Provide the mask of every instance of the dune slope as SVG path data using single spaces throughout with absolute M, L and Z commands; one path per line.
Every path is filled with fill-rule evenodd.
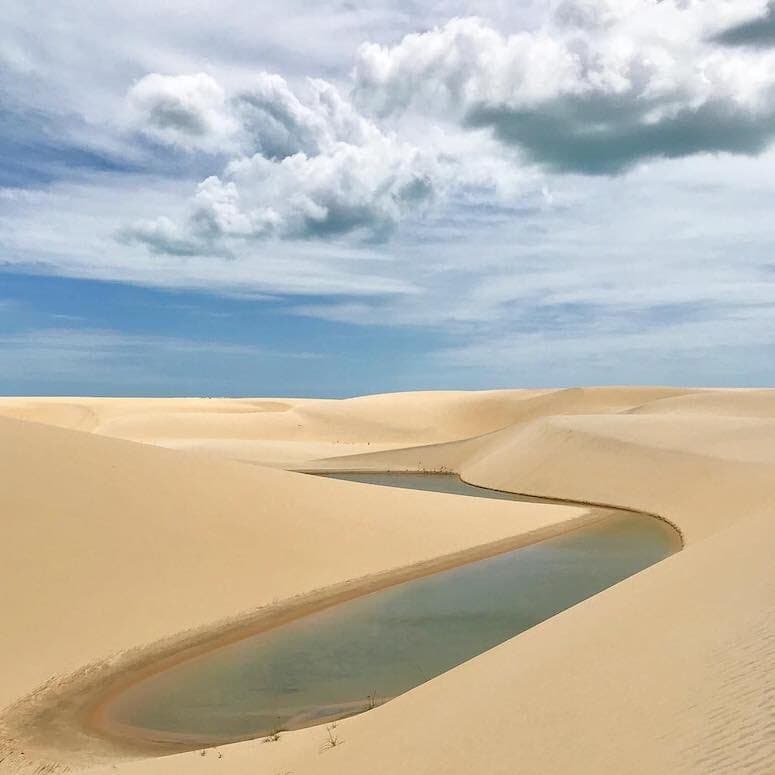
M 14 703 L 53 678 L 51 690 L 81 668 L 192 630 L 234 620 L 261 608 L 311 591 L 485 546 L 502 551 L 533 531 L 560 530 L 590 510 L 489 501 L 472 510 L 466 500 L 446 495 L 380 488 L 377 495 L 367 486 L 222 461 L 41 425 L 0 418 L 0 464 L 5 484 L 0 490 L 0 511 L 3 515 L 3 540 L 0 544 L 0 585 L 4 623 L 0 649 L 0 707 Z M 0 722 L 8 762 L 23 749 L 27 760 L 57 758 L 68 732 L 54 740 L 50 728 L 33 729 L 30 720 L 11 711 Z M 68 762 L 89 761 L 90 742 L 81 740 L 69 744 Z M 27 710 L 45 701 L 45 691 Z
M 104 749 L 98 772 L 170 775 L 181 772 L 266 773 L 578 773 L 608 771 L 634 773 L 771 773 L 775 759 L 775 588 L 771 557 L 775 526 L 775 391 L 602 388 L 593 389 L 373 396 L 345 401 L 251 400 L 2 400 L 0 414 L 71 427 L 69 431 L 17 420 L 0 421 L 0 452 L 7 483 L 0 494 L 9 539 L 0 549 L 8 637 L 0 641 L 1 703 L 11 703 L 41 683 L 117 653 L 241 615 L 267 602 L 513 537 L 522 530 L 561 529 L 585 510 L 483 501 L 474 507 L 452 496 L 403 492 L 324 480 L 218 459 L 220 455 L 319 470 L 453 470 L 475 485 L 650 511 L 677 525 L 687 542 L 684 551 L 370 713 L 340 722 L 335 733 L 344 744 L 321 751 L 326 732 L 318 727 L 284 735 L 277 744 L 240 743 L 212 752 L 128 761 Z M 0 767 L 11 771 L 60 763 L 83 767 L 94 759 L 56 739 L 36 740 L 21 758 L 19 728 L 9 724 Z M 121 434 L 143 445 L 104 437 Z

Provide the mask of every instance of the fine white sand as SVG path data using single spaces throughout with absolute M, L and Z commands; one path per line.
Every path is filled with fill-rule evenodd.
M 771 557 L 775 527 L 775 391 L 604 388 L 584 390 L 456 392 L 383 395 L 340 401 L 281 399 L 0 399 L 3 537 L 0 548 L 3 625 L 0 652 L 0 771 L 91 767 L 153 773 L 406 773 L 772 772 L 775 755 L 775 581 Z M 475 485 L 655 512 L 678 527 L 687 545 L 679 554 L 367 714 L 340 722 L 335 731 L 343 744 L 321 753 L 326 730 L 315 728 L 284 734 L 276 744 L 239 743 L 206 753 L 134 756 L 87 733 L 75 708 L 102 681 L 199 633 L 215 633 L 290 598 L 348 582 L 350 591 L 409 565 L 417 573 L 442 556 L 454 561 L 576 525 L 590 513 L 586 508 L 513 503 L 359 485 L 273 470 L 257 463 L 308 469 L 453 470 Z

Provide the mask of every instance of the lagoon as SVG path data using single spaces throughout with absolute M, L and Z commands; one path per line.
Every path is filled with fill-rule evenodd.
M 681 546 L 675 529 L 650 515 L 601 508 L 601 519 L 563 534 L 509 552 L 392 586 L 305 616 L 192 658 L 130 686 L 106 705 L 102 714 L 107 724 L 138 740 L 166 742 L 196 747 L 268 735 L 274 730 L 300 728 L 365 711 L 445 672 L 672 554 Z M 542 499 L 486 490 L 463 483 L 458 477 L 444 474 L 346 474 L 337 476 L 370 484 L 451 492 L 466 496 L 538 501 Z

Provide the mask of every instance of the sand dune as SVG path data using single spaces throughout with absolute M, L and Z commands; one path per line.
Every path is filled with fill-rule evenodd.
M 568 390 L 385 395 L 338 401 L 282 399 L 0 399 L 0 441 L 4 485 L 0 493 L 5 526 L 0 558 L 5 620 L 0 652 L 1 670 L 0 770 L 12 772 L 62 765 L 163 775 L 181 772 L 406 773 L 772 772 L 775 761 L 775 586 L 770 555 L 775 531 L 775 391 L 601 388 Z M 335 585 L 491 545 L 504 546 L 585 519 L 588 509 L 467 499 L 331 481 L 230 461 L 228 457 L 313 469 L 454 470 L 469 482 L 501 489 L 655 512 L 679 527 L 687 544 L 682 552 L 367 714 L 341 722 L 337 730 L 345 744 L 321 753 L 321 728 L 288 733 L 277 744 L 239 743 L 214 752 L 137 759 L 79 731 L 76 716 L 55 703 L 83 696 L 91 684 L 82 667 L 102 664 L 99 681 L 166 644 L 249 617 L 262 606 Z M 47 689 L 29 697 L 55 675 Z
M 589 512 L 583 509 L 489 502 L 474 512 L 455 496 L 388 490 L 375 499 L 371 487 L 204 458 L 66 430 L 5 419 L 0 420 L 0 460 L 6 484 L 0 491 L 5 536 L 0 548 L 5 621 L 0 657 L 4 672 L 0 688 L 0 707 L 12 702 L 55 676 L 65 676 L 93 662 L 203 626 L 238 618 L 260 607 L 321 588 L 501 541 L 513 546 L 521 534 L 558 527 Z M 53 740 L 38 740 L 40 757 L 54 752 Z M 6 737 L 19 737 L 19 725 L 6 720 Z M 10 750 L 37 748 L 32 741 L 7 745 Z
M 657 414 L 684 414 L 717 416 L 775 418 L 775 393 L 771 390 L 709 390 L 702 392 L 671 396 L 663 399 L 649 402 L 630 411 L 634 413 Z
M 305 460 L 458 440 L 488 433 L 538 417 L 597 412 L 611 413 L 630 410 L 663 399 L 683 395 L 687 391 L 671 388 L 644 388 L 622 391 L 614 388 L 574 389 L 557 390 L 521 390 L 417 392 L 366 396 L 343 400 L 285 399 L 63 399 L 0 399 L 0 415 L 34 421 L 177 449 L 197 451 L 265 464 L 301 465 Z
M 466 481 L 497 489 L 634 508 L 666 517 L 680 529 L 689 543 L 737 522 L 741 509 L 748 513 L 772 494 L 772 474 L 775 463 L 775 422 L 719 417 L 710 418 L 615 415 L 582 415 L 544 418 L 476 439 L 450 444 L 333 459 L 316 464 L 322 469 L 397 470 L 433 470 L 441 468 L 458 471 Z M 731 486 L 735 491 L 735 506 L 730 506 L 727 491 Z

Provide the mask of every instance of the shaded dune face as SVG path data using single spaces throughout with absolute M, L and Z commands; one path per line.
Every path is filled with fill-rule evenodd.
M 19 400 L 7 402 L 0 398 L 0 415 L 14 419 L 36 422 L 77 430 L 94 431 L 97 427 L 99 420 L 97 413 L 87 406 L 66 401 Z
M 770 390 L 749 390 L 731 391 L 708 390 L 702 393 L 673 396 L 649 402 L 639 407 L 629 410 L 629 413 L 653 415 L 660 414 L 673 414 L 681 416 L 689 416 L 702 415 L 710 417 L 750 418 L 775 419 L 775 393 Z
M 121 744 L 85 733 L 74 689 L 90 676 L 92 691 L 130 661 L 214 632 L 305 595 L 411 568 L 436 566 L 441 558 L 469 558 L 483 547 L 515 548 L 589 518 L 589 508 L 487 499 L 408 491 L 307 477 L 259 464 L 313 471 L 449 471 L 478 486 L 548 498 L 620 507 L 658 515 L 681 531 L 685 549 L 366 714 L 343 720 L 336 729 L 346 744 L 321 753 L 325 732 L 314 727 L 287 734 L 278 746 L 242 742 L 226 749 L 217 764 L 234 775 L 259 771 L 348 775 L 357 773 L 511 771 L 518 760 L 527 772 L 769 772 L 775 757 L 772 648 L 773 604 L 771 561 L 775 467 L 775 391 L 657 388 L 585 388 L 572 390 L 455 392 L 374 396 L 338 401 L 283 399 L 0 399 L 0 510 L 5 524 L 0 549 L 0 585 L 4 623 L 0 649 L 0 772 L 92 767 L 171 775 L 211 761 L 194 753 L 122 764 Z

